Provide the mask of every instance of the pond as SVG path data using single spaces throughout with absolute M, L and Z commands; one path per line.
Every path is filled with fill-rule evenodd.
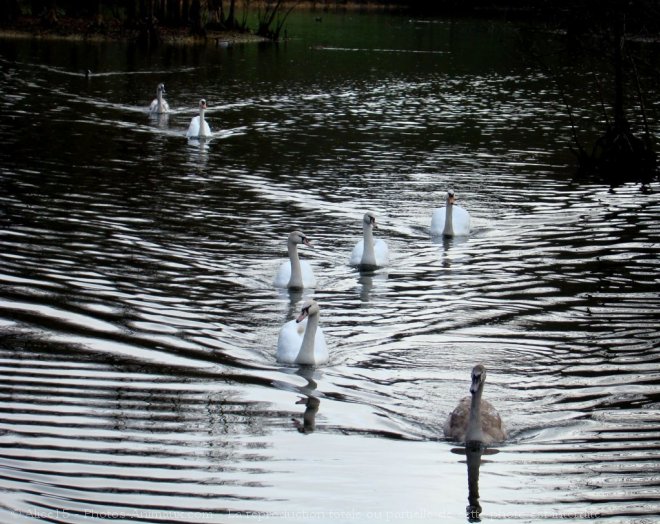
M 498 21 L 416 20 L 395 16 L 325 13 L 319 22 L 309 13 L 295 15 L 281 44 L 166 46 L 147 52 L 126 44 L 0 40 L 0 367 L 0 521 L 13 523 L 168 522 L 224 523 L 243 522 L 463 522 L 476 463 L 483 522 L 652 522 L 659 513 L 660 377 L 658 267 L 660 202 L 656 193 L 575 182 L 569 119 L 557 83 L 531 58 L 516 28 Z M 479 362 L 488 370 L 484 396 L 498 409 L 509 438 L 476 457 L 443 436 L 444 421 L 461 398 L 469 394 L 471 368 Z M 275 357 L 279 330 L 312 296 L 317 302 L 331 360 L 316 369 L 279 364 Z M 575 103 L 574 116 L 587 129 L 597 129 L 600 107 L 589 62 L 565 64 L 556 58 L 555 66 Z M 287 235 L 301 229 L 313 243 L 298 250 L 316 273 L 317 287 L 296 292 L 273 288 L 273 276 L 287 255 Z M 367 210 L 376 214 L 376 235 L 390 246 L 389 266 L 362 272 L 347 263 Z M 449 188 L 473 217 L 470 237 L 440 240 L 429 233 L 432 210 L 443 205 Z M 185 135 L 202 97 L 213 136 L 200 142 Z M 156 118 L 146 110 L 162 81 L 171 112 Z M 657 84 L 649 94 L 649 124 L 659 133 Z

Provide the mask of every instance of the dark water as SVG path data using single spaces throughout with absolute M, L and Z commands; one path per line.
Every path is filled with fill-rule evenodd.
M 297 38 L 278 46 L 166 47 L 149 55 L 125 45 L 0 41 L 0 367 L 0 521 L 21 523 L 156 522 L 465 522 L 469 473 L 464 452 L 443 438 L 443 420 L 469 388 L 470 368 L 481 361 L 489 371 L 485 395 L 499 410 L 511 435 L 505 444 L 481 456 L 479 491 L 483 522 L 653 522 L 660 511 L 658 298 L 659 198 L 627 185 L 610 194 L 604 186 L 573 183 L 569 122 L 556 84 L 528 57 L 511 27 L 490 23 L 412 21 L 400 18 L 325 15 L 321 23 L 300 17 Z M 318 300 L 331 356 L 327 366 L 314 370 L 281 367 L 274 359 L 278 330 L 310 295 Z M 315 269 L 319 287 L 302 295 L 274 290 L 270 281 L 286 253 L 285 238 L 294 227 L 304 230 L 316 247 L 300 251 Z M 392 254 L 391 266 L 372 274 L 360 274 L 346 264 L 366 210 L 373 210 Z M 470 239 L 442 242 L 429 238 L 430 215 L 451 186 L 474 219 Z M 558 65 L 585 127 L 599 118 L 599 104 L 585 86 L 594 79 L 590 64 Z M 207 98 L 213 139 L 201 145 L 184 137 L 200 97 Z M 159 82 L 165 82 L 172 113 L 158 120 L 145 112 Z M 650 88 L 649 120 L 657 134 L 658 92 Z

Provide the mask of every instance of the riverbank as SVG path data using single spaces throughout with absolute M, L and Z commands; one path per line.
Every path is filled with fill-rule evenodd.
M 264 41 L 268 39 L 257 35 L 250 28 L 244 31 L 216 29 L 220 24 L 216 22 L 205 27 L 203 36 L 193 34 L 190 27 L 182 20 L 181 26 L 160 24 L 155 16 L 152 20 L 154 24 L 149 27 L 131 27 L 126 25 L 126 21 L 105 16 L 70 17 L 54 10 L 41 16 L 21 15 L 0 27 L 0 38 L 51 39 L 82 41 L 135 40 L 148 35 L 166 43 L 202 43 L 208 41 L 214 42 L 241 43 Z M 401 9 L 401 5 L 396 6 L 373 2 L 360 2 L 334 3 L 305 1 L 292 3 L 283 2 L 282 11 L 287 12 L 291 9 L 322 13 L 330 11 L 367 11 L 372 12 L 382 10 L 392 11 Z M 239 18 L 242 16 L 240 7 L 235 17 Z
M 142 31 L 138 28 L 128 28 L 120 22 L 116 20 L 98 22 L 87 18 L 58 17 L 56 23 L 48 24 L 43 18 L 22 16 L 10 27 L 0 27 L 0 38 L 23 39 L 43 39 L 96 42 L 112 40 L 138 40 Z M 193 35 L 188 27 L 175 28 L 162 26 L 157 28 L 159 41 L 167 43 L 194 44 L 208 42 L 233 44 L 265 41 L 266 39 L 248 31 L 231 31 L 207 30 L 205 36 Z

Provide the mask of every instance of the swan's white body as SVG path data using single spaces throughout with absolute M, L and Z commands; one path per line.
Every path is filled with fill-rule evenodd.
M 446 206 L 434 210 L 431 222 L 431 236 L 444 236 L 448 237 L 463 236 L 467 236 L 470 234 L 471 222 L 469 212 L 463 208 L 454 204 L 455 200 L 454 192 L 450 190 L 447 195 Z
M 373 234 L 373 230 L 376 226 L 374 213 L 367 212 L 363 218 L 363 239 L 357 242 L 350 256 L 350 265 L 362 267 L 382 267 L 389 264 L 389 250 L 386 242 L 381 239 L 374 239 Z
M 481 365 L 476 365 L 472 371 L 471 397 L 464 397 L 459 404 L 449 416 L 444 427 L 445 437 L 464 443 L 482 443 L 487 445 L 496 442 L 500 442 L 506 439 L 507 435 L 498 412 L 489 402 L 481 399 L 486 376 L 486 369 Z
M 328 361 L 328 353 L 324 333 L 318 325 L 319 321 L 319 308 L 317 303 L 313 300 L 304 304 L 298 318 L 285 323 L 279 334 L 276 358 L 279 362 L 288 364 L 320 366 Z
M 206 100 L 202 99 L 199 104 L 199 115 L 192 118 L 186 136 L 189 138 L 206 138 L 211 136 L 211 131 L 210 127 L 204 118 L 205 111 L 207 107 Z
M 289 260 L 281 264 L 275 277 L 273 284 L 275 287 L 296 289 L 316 287 L 316 280 L 311 265 L 306 261 L 301 261 L 298 255 L 297 245 L 301 243 L 310 247 L 311 244 L 305 235 L 299 231 L 294 231 L 288 236 L 287 247 Z
M 150 112 L 156 114 L 166 113 L 169 112 L 169 105 L 163 97 L 165 93 L 165 87 L 163 83 L 160 83 L 157 87 L 156 98 L 152 102 L 149 109 Z

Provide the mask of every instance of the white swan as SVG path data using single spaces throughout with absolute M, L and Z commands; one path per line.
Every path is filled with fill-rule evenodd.
M 373 229 L 377 228 L 375 216 L 372 212 L 366 212 L 363 218 L 363 239 L 356 244 L 350 256 L 350 265 L 367 268 L 372 267 L 381 267 L 386 266 L 389 262 L 389 252 L 387 244 L 383 239 L 374 239 L 373 234 Z
M 296 319 L 285 323 L 279 334 L 276 358 L 280 362 L 289 364 L 308 365 L 319 365 L 328 362 L 328 353 L 324 333 L 318 325 L 319 321 L 319 307 L 317 301 L 311 300 L 303 305 L 300 315 Z
M 316 287 L 316 280 L 311 266 L 308 261 L 300 260 L 298 254 L 297 245 L 301 243 L 312 248 L 312 246 L 305 234 L 300 231 L 294 231 L 289 234 L 287 242 L 287 249 L 289 257 L 289 261 L 282 263 L 278 270 L 273 283 L 275 287 L 296 289 Z
M 435 209 L 432 216 L 431 225 L 431 236 L 445 236 L 449 237 L 460 236 L 468 236 L 470 232 L 470 215 L 467 210 L 459 206 L 455 205 L 456 196 L 453 190 L 449 190 L 447 194 L 446 207 Z
M 156 98 L 152 102 L 150 106 L 149 111 L 156 114 L 165 113 L 169 112 L 169 105 L 163 97 L 165 93 L 165 87 L 163 83 L 157 85 Z
M 464 397 L 448 418 L 444 427 L 444 431 L 447 438 L 466 443 L 478 442 L 488 444 L 505 440 L 507 435 L 502 423 L 500 416 L 492 404 L 482 399 L 483 389 L 486 377 L 486 371 L 483 365 L 479 364 L 472 369 L 472 381 L 470 389 L 471 397 Z
M 199 103 L 199 115 L 192 118 L 186 136 L 189 138 L 205 138 L 211 136 L 211 130 L 204 118 L 204 114 L 207 107 L 206 99 L 201 99 Z

